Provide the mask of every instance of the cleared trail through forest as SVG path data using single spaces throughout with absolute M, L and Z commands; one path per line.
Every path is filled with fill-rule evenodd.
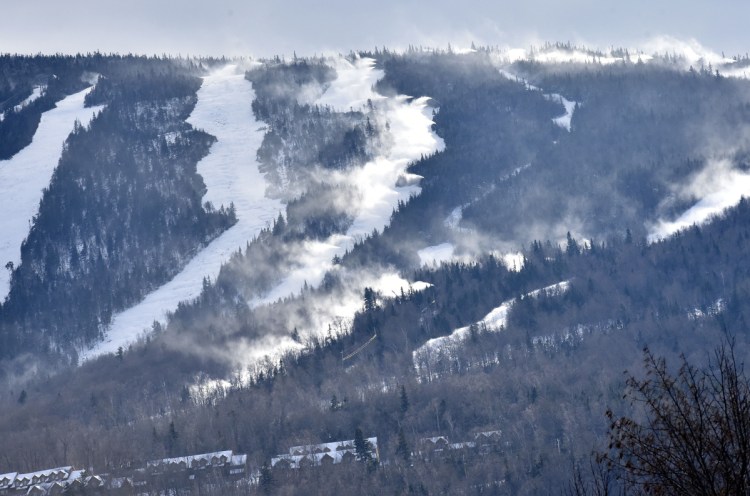
M 33 217 L 37 214 L 44 188 L 48 187 L 60 158 L 64 141 L 73 130 L 76 122 L 86 127 L 102 106 L 84 108 L 84 99 L 93 87 L 66 97 L 57 103 L 56 107 L 43 113 L 39 125 L 31 143 L 9 159 L 0 161 L 0 240 L 0 302 L 9 294 L 11 271 L 4 268 L 9 262 L 16 266 L 21 263 L 21 244 L 28 235 L 33 221 Z
M 256 120 L 252 110 L 255 93 L 250 83 L 236 65 L 229 65 L 203 78 L 203 83 L 197 94 L 198 102 L 187 122 L 195 127 L 203 130 L 217 138 L 208 155 L 198 163 L 197 168 L 208 189 L 202 201 L 212 203 L 216 209 L 234 204 L 238 222 L 216 238 L 190 261 L 181 272 L 170 281 L 149 294 L 138 304 L 114 316 L 110 329 L 104 341 L 82 354 L 85 359 L 112 352 L 133 342 L 156 321 L 164 325 L 168 312 L 174 311 L 180 302 L 192 300 L 201 294 L 204 277 L 216 278 L 223 263 L 229 260 L 231 254 L 241 248 L 265 227 L 270 225 L 284 207 L 281 202 L 265 197 L 266 179 L 259 170 L 256 155 L 264 137 L 263 124 Z

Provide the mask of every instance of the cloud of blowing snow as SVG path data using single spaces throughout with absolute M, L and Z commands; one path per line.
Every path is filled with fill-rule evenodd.
M 750 195 L 750 173 L 737 169 L 729 158 L 728 159 L 709 160 L 705 168 L 691 178 L 687 184 L 678 190 L 677 194 L 681 199 L 695 201 L 694 205 L 675 219 L 671 220 L 659 219 L 650 229 L 649 240 L 654 241 L 664 238 L 680 230 L 708 221 L 713 216 L 719 214 L 724 210 L 737 204 L 742 196 Z

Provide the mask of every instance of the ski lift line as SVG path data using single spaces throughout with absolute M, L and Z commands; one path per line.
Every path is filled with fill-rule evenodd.
M 343 352 L 342 355 L 342 362 L 352 358 L 362 351 L 377 338 L 377 334 L 373 334 L 373 336 L 366 342 L 350 353 L 343 357 Z

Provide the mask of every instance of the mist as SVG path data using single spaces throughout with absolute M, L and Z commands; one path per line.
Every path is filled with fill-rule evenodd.
M 377 3 L 332 1 L 324 4 L 295 1 L 255 1 L 221 0 L 214 2 L 185 1 L 176 6 L 173 2 L 139 0 L 127 3 L 105 0 L 94 7 L 88 2 L 77 0 L 62 4 L 48 0 L 36 1 L 32 13 L 27 2 L 11 0 L 3 3 L 4 19 L 8 19 L 0 33 L 0 50 L 21 53 L 89 52 L 94 51 L 156 54 L 227 55 L 269 56 L 296 52 L 301 55 L 344 52 L 380 47 L 405 48 L 410 45 L 468 47 L 472 43 L 495 46 L 525 47 L 547 41 L 565 41 L 603 48 L 611 46 L 635 46 L 647 40 L 666 34 L 681 39 L 697 39 L 719 52 L 745 53 L 750 45 L 744 19 L 750 18 L 750 5 L 732 0 L 678 2 L 670 0 L 656 4 L 642 0 L 615 3 L 590 0 L 563 2 L 537 0 L 521 3 L 508 1 L 490 2 L 475 0 L 459 3 L 443 0 L 424 4 L 417 2 L 383 2 Z

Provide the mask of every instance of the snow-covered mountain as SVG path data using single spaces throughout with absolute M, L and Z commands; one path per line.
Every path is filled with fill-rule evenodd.
M 608 400 L 620 398 L 621 369 L 632 367 L 644 346 L 693 356 L 725 332 L 741 333 L 747 314 L 746 236 L 750 226 L 747 201 L 750 148 L 750 84 L 743 76 L 749 59 L 609 50 L 603 53 L 558 43 L 529 51 L 495 49 L 379 51 L 326 57 L 256 60 L 103 56 L 9 57 L 0 71 L 0 152 L 12 156 L 0 162 L 0 254 L 5 270 L 0 281 L 0 393 L 13 400 L 0 403 L 0 437 L 17 451 L 38 425 L 28 420 L 56 405 L 47 426 L 61 440 L 44 459 L 107 464 L 112 473 L 136 459 L 151 460 L 226 449 L 245 451 L 258 463 L 282 447 L 349 439 L 359 425 L 376 430 L 383 460 L 421 452 L 417 465 L 388 462 L 379 471 L 433 466 L 425 450 L 441 438 L 470 439 L 476 433 L 505 432 L 504 444 L 485 449 L 486 466 L 467 455 L 465 470 L 492 473 L 486 480 L 518 485 L 510 494 L 561 481 L 555 466 L 583 458 L 601 429 L 596 416 Z M 445 441 L 449 453 L 479 447 Z M 459 478 L 441 487 L 468 489 Z

